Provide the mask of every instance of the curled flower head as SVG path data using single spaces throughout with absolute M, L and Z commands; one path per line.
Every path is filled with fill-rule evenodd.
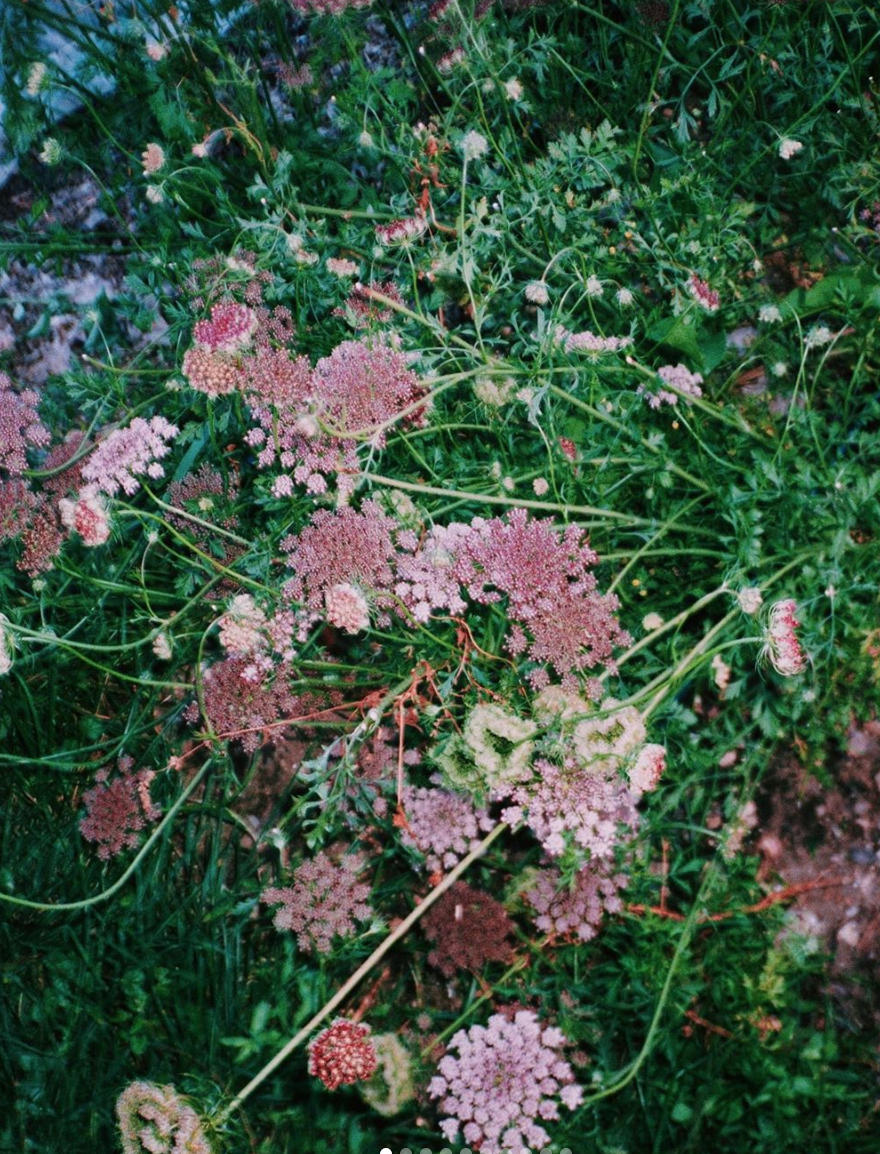
M 116 1103 L 116 1111 L 123 1150 L 123 1154 L 211 1154 L 212 1148 L 204 1131 L 203 1122 L 193 1107 L 170 1086 L 162 1086 L 142 1080 L 130 1084 L 122 1093 Z
M 374 1044 L 369 1038 L 370 1029 L 367 1025 L 338 1018 L 309 1044 L 308 1074 L 320 1079 L 329 1090 L 336 1090 L 339 1086 L 352 1084 L 372 1078 L 378 1067 L 378 1058 Z
M 325 601 L 327 621 L 344 632 L 354 634 L 369 628 L 370 620 L 369 604 L 361 591 L 349 582 L 343 582 L 333 586 L 325 592 Z
M 634 792 L 643 793 L 655 789 L 666 767 L 666 750 L 664 746 L 652 743 L 648 743 L 641 749 L 629 774 L 631 788 Z
M 746 587 L 738 592 L 737 597 L 740 607 L 745 614 L 749 615 L 754 615 L 760 608 L 763 603 L 761 592 L 758 587 Z
M 390 1117 L 398 1113 L 415 1095 L 413 1080 L 413 1058 L 395 1034 L 388 1033 L 373 1037 L 372 1043 L 378 1062 L 377 1070 L 369 1082 L 365 1082 L 359 1087 L 362 1097 L 380 1115 Z
M 806 658 L 796 634 L 800 622 L 796 615 L 796 603 L 792 598 L 776 602 L 771 606 L 766 636 L 765 653 L 774 669 L 783 676 L 793 676 L 802 672 L 806 666 Z
M 467 161 L 480 158 L 488 152 L 489 144 L 485 136 L 474 130 L 470 130 L 463 138 L 461 144 L 462 153 Z

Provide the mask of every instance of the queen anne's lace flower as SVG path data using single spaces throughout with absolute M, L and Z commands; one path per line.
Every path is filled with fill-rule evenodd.
M 666 750 L 664 746 L 653 743 L 648 743 L 640 751 L 630 771 L 629 778 L 631 789 L 640 794 L 655 789 L 666 767 Z
M 502 1014 L 492 1015 L 486 1027 L 476 1026 L 455 1033 L 429 1087 L 430 1096 L 440 1099 L 440 1108 L 446 1115 L 440 1126 L 449 1143 L 459 1134 L 472 1146 L 478 1145 L 482 1154 L 500 1154 L 549 1144 L 549 1136 L 540 1122 L 558 1119 L 560 1103 L 573 1110 L 584 1097 L 569 1064 L 559 1054 L 567 1040 L 558 1028 L 543 1028 L 534 1012 L 520 1011 L 510 1020 Z
M 122 1093 L 116 1103 L 116 1111 L 124 1154 L 211 1154 L 212 1148 L 205 1134 L 202 1121 L 191 1105 L 170 1086 L 160 1086 L 149 1082 L 137 1081 L 130 1084 Z
M 428 871 L 439 872 L 450 868 L 479 845 L 482 834 L 492 829 L 494 823 L 485 810 L 476 808 L 468 798 L 454 792 L 432 787 L 405 787 L 402 798 L 405 818 L 400 835 L 402 842 L 425 855 Z
M 368 628 L 370 622 L 368 602 L 361 592 L 351 583 L 346 582 L 334 585 L 325 593 L 326 615 L 328 623 L 348 633 L 354 634 Z
M 99 494 L 87 488 L 79 493 L 76 502 L 63 498 L 58 501 L 58 510 L 62 524 L 67 528 L 77 532 L 86 546 L 95 547 L 105 543 L 110 535 L 110 521 L 105 503 Z
M 262 892 L 261 900 L 269 904 L 281 904 L 273 920 L 277 928 L 294 931 L 300 949 L 307 953 L 329 954 L 334 938 L 347 938 L 356 934 L 356 923 L 371 918 L 372 910 L 369 904 L 370 886 L 357 880 L 365 864 L 358 854 L 346 854 L 338 864 L 324 851 L 305 861 L 293 873 L 291 886 L 271 887 Z
M 141 487 L 137 477 L 145 475 L 153 479 L 164 477 L 164 470 L 158 462 L 170 452 L 169 442 L 178 435 L 178 428 L 159 415 L 147 420 L 135 418 L 128 427 L 115 430 L 97 446 L 82 469 L 82 479 L 94 485 L 95 490 L 113 496 L 121 490 L 130 497 Z
M 255 311 L 245 304 L 227 301 L 217 303 L 212 306 L 210 319 L 201 320 L 194 326 L 193 335 L 197 344 L 215 353 L 235 353 L 249 345 L 258 327 L 258 317 Z
M 371 1079 L 359 1087 L 362 1097 L 381 1116 L 390 1117 L 400 1112 L 403 1106 L 416 1095 L 413 1080 L 413 1058 L 395 1033 L 372 1036 L 371 1040 L 377 1059 L 377 1068 Z
M 149 789 L 156 772 L 149 770 L 131 771 L 132 762 L 130 758 L 122 758 L 119 762 L 120 774 L 109 782 L 107 769 L 96 773 L 96 785 L 83 796 L 87 813 L 80 823 L 80 830 L 84 838 L 98 845 L 97 854 L 103 861 L 116 856 L 124 850 L 138 845 L 141 832 L 148 822 L 153 822 L 161 816 L 161 810 L 151 802 Z
M 793 676 L 802 672 L 806 666 L 806 659 L 796 634 L 800 623 L 796 615 L 796 604 L 794 600 L 788 599 L 777 602 L 771 607 L 766 637 L 765 651 L 775 670 L 785 676 Z
M 0 468 L 15 476 L 24 472 L 28 466 L 26 451 L 29 447 L 42 448 L 49 444 L 50 434 L 39 418 L 37 410 L 40 399 L 38 392 L 27 389 L 19 393 L 14 390 L 10 378 L 0 371 Z
M 375 1074 L 378 1064 L 378 1056 L 370 1036 L 370 1028 L 365 1024 L 352 1022 L 339 1017 L 332 1024 L 309 1043 L 309 1055 L 308 1070 L 309 1074 L 320 1079 L 329 1090 L 335 1090 L 340 1086 L 368 1080 Z
M 575 875 L 571 885 L 563 885 L 561 872 L 553 868 L 543 868 L 523 895 L 535 912 L 535 926 L 544 932 L 556 934 L 564 938 L 575 936 L 581 941 L 591 940 L 596 934 L 605 912 L 615 913 L 623 909 L 619 893 L 628 884 L 626 873 L 616 872 L 613 859 L 595 857 L 585 864 Z

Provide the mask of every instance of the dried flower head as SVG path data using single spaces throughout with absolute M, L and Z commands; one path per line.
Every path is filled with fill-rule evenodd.
M 116 1102 L 116 1112 L 124 1154 L 212 1154 L 212 1147 L 205 1133 L 203 1122 L 193 1107 L 169 1085 L 164 1086 L 142 1081 L 130 1083 Z
M 793 676 L 802 672 L 806 666 L 806 658 L 797 637 L 797 632 L 800 622 L 796 615 L 796 603 L 791 598 L 777 602 L 771 606 L 766 634 L 765 653 L 776 671 L 785 676 Z
M 413 1075 L 413 1058 L 396 1034 L 388 1033 L 374 1036 L 371 1040 L 377 1059 L 377 1069 L 370 1080 L 361 1084 L 359 1088 L 362 1097 L 380 1116 L 389 1117 L 396 1115 L 415 1095 Z
M 378 1064 L 378 1058 L 373 1042 L 369 1039 L 370 1029 L 366 1024 L 352 1022 L 339 1017 L 309 1043 L 308 1074 L 320 1079 L 329 1090 L 335 1090 L 341 1086 L 369 1080 L 375 1074 Z
M 486 1027 L 476 1026 L 455 1033 L 428 1089 L 431 1096 L 440 1099 L 439 1108 L 447 1115 L 440 1127 L 449 1143 L 460 1133 L 468 1144 L 479 1147 L 481 1154 L 498 1154 L 549 1144 L 549 1137 L 540 1122 L 558 1119 L 560 1103 L 573 1110 L 583 1098 L 582 1089 L 575 1084 L 573 1070 L 559 1053 L 567 1040 L 558 1028 L 543 1028 L 534 1012 L 520 1011 L 510 1020 L 501 1014 L 492 1015 Z
M 305 952 L 330 953 L 334 938 L 351 938 L 357 931 L 356 923 L 370 918 L 373 912 L 368 902 L 370 886 L 357 880 L 364 867 L 363 859 L 357 854 L 344 855 L 338 864 L 323 850 L 313 858 L 305 861 L 293 872 L 291 886 L 271 887 L 262 892 L 261 900 L 269 904 L 280 904 L 281 908 L 275 913 L 274 924 L 280 929 L 291 930 L 296 934 L 299 948 Z

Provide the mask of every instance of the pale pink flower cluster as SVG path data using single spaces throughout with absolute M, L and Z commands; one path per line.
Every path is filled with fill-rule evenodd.
M 29 447 L 38 448 L 47 446 L 50 441 L 50 433 L 40 419 L 37 411 L 41 396 L 36 391 L 28 389 L 18 392 L 13 389 L 11 379 L 0 371 L 0 469 L 14 475 L 22 474 L 28 467 L 26 451 Z
M 657 409 L 663 404 L 674 406 L 678 404 L 680 394 L 684 394 L 690 404 L 689 397 L 698 398 L 702 396 L 700 385 L 704 382 L 700 373 L 691 373 L 682 363 L 674 365 L 665 365 L 658 370 L 658 375 L 663 382 L 678 391 L 676 392 L 661 388 L 656 393 L 648 389 L 643 385 L 639 385 L 637 394 L 645 397 L 649 406 L 653 409 Z
M 82 469 L 82 478 L 94 486 L 94 491 L 114 496 L 121 490 L 130 497 L 141 487 L 137 477 L 145 475 L 155 480 L 164 476 L 164 469 L 158 462 L 170 452 L 170 443 L 178 434 L 178 428 L 159 415 L 146 420 L 138 416 L 126 428 L 114 430 L 95 449 Z
M 144 1081 L 135 1081 L 126 1088 L 117 1100 L 116 1109 L 123 1154 L 212 1154 L 212 1147 L 204 1131 L 203 1122 L 192 1106 L 169 1085 L 162 1086 Z
M 142 155 L 143 171 L 145 175 L 152 175 L 159 171 L 164 167 L 166 160 L 164 150 L 156 143 L 149 143 L 144 151 Z
M 342 1086 L 370 1080 L 377 1069 L 379 1060 L 377 1052 L 370 1038 L 370 1027 L 363 1023 L 356 1023 L 338 1017 L 332 1024 L 313 1039 L 309 1045 L 308 1071 L 310 1075 L 319 1078 L 330 1091 Z
M 806 666 L 806 659 L 796 633 L 800 623 L 796 615 L 796 602 L 790 598 L 775 603 L 770 610 L 765 651 L 774 669 L 783 676 L 793 676 L 802 672 Z
M 363 859 L 357 854 L 346 854 L 338 864 L 323 850 L 294 869 L 290 886 L 268 888 L 261 893 L 261 900 L 267 904 L 280 905 L 273 919 L 277 928 L 295 932 L 299 949 L 307 953 L 329 954 L 335 938 L 349 938 L 357 932 L 357 924 L 372 917 L 372 910 L 369 904 L 370 886 L 357 880 L 364 867 Z
M 527 284 L 524 291 L 525 299 L 529 302 L 541 306 L 546 305 L 549 300 L 549 293 L 547 285 L 544 281 L 532 281 Z
M 83 796 L 87 812 L 80 822 L 80 831 L 85 839 L 98 845 L 97 854 L 103 861 L 116 856 L 126 849 L 135 847 L 146 824 L 161 817 L 161 811 L 150 799 L 150 785 L 156 773 L 150 770 L 132 771 L 133 761 L 129 758 L 120 758 L 118 765 L 120 772 L 111 782 L 107 769 L 100 770 L 95 777 L 96 785 Z
M 739 591 L 737 597 L 741 610 L 748 615 L 753 615 L 757 613 L 763 603 L 763 598 L 759 587 L 746 587 Z
M 106 505 L 99 493 L 89 486 L 79 493 L 76 502 L 62 497 L 57 504 L 61 522 L 66 529 L 76 531 L 82 539 L 84 546 L 95 547 L 104 544 L 110 536 L 110 520 Z
M 345 278 L 357 275 L 359 271 L 359 265 L 354 261 L 344 258 L 331 258 L 326 259 L 326 266 L 328 271 L 341 278 Z
M 325 615 L 328 623 L 350 634 L 358 633 L 368 628 L 370 622 L 369 605 L 362 592 L 349 582 L 343 582 L 330 587 L 325 594 Z
M 560 1103 L 571 1110 L 580 1105 L 584 1093 L 575 1082 L 573 1070 L 560 1054 L 567 1041 L 560 1029 L 543 1026 L 532 1011 L 519 1011 L 511 1018 L 500 1013 L 492 1016 L 486 1027 L 478 1025 L 455 1033 L 429 1087 L 430 1096 L 440 1099 L 439 1106 L 446 1115 L 440 1127 L 449 1143 L 460 1133 L 469 1145 L 478 1146 L 482 1154 L 520 1154 L 525 1149 L 549 1144 L 549 1136 L 541 1123 L 558 1119 Z
M 401 841 L 406 845 L 419 851 L 425 856 L 427 869 L 431 872 L 441 872 L 449 869 L 479 845 L 482 834 L 492 829 L 494 824 L 485 809 L 477 809 L 468 798 L 460 794 L 434 787 L 408 787 L 404 789 L 402 800 L 406 821 L 401 830 Z
M 639 795 L 645 792 L 649 792 L 655 789 L 666 768 L 666 748 L 660 744 L 648 743 L 639 752 L 629 774 L 630 788 Z
M 631 346 L 633 342 L 631 337 L 619 337 L 615 336 L 605 337 L 599 336 L 588 330 L 578 333 L 572 333 L 560 325 L 555 328 L 555 338 L 558 344 L 562 344 L 566 352 L 585 352 L 594 353 L 617 352 Z
M 396 570 L 398 579 L 393 590 L 410 609 L 418 622 L 426 623 L 434 610 L 445 610 L 452 614 L 462 614 L 466 608 L 455 569 L 457 555 L 469 536 L 470 527 L 461 523 L 453 523 L 448 526 L 434 526 L 421 541 L 413 530 L 399 533 L 397 537 L 398 546 L 404 551 L 397 559 Z
M 623 908 L 619 893 L 628 883 L 627 874 L 615 871 L 613 858 L 592 858 L 576 873 L 571 884 L 563 884 L 561 872 L 554 868 L 542 868 L 533 883 L 524 893 L 525 898 L 535 912 L 534 924 L 539 930 L 566 938 L 574 936 L 581 941 L 589 941 L 595 936 L 606 912 L 617 913 Z
M 226 613 L 219 620 L 219 637 L 221 645 L 228 655 L 247 656 L 262 651 L 265 646 L 265 629 L 267 622 L 265 612 L 256 605 L 251 594 L 240 594 L 233 598 Z

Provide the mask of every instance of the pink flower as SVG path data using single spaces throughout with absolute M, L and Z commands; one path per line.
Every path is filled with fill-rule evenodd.
M 83 796 L 87 813 L 80 823 L 80 831 L 87 840 L 98 844 L 97 856 L 105 860 L 116 856 L 127 848 L 133 848 L 138 844 L 140 833 L 148 822 L 156 821 L 162 813 L 151 801 L 149 791 L 150 784 L 155 775 L 154 771 L 146 770 L 131 772 L 131 758 L 120 758 L 119 763 L 120 775 L 108 782 L 108 770 L 100 770 L 96 776 L 96 785 Z
M 137 477 L 145 474 L 153 478 L 163 477 L 164 471 L 158 462 L 170 452 L 169 442 L 178 435 L 178 428 L 159 415 L 147 420 L 135 418 L 128 427 L 112 431 L 96 448 L 82 469 L 82 478 L 93 485 L 93 491 L 115 496 L 120 489 L 130 497 L 140 488 Z
M 88 487 L 80 493 L 76 502 L 64 499 L 59 500 L 58 507 L 62 524 L 67 528 L 77 532 L 87 547 L 94 547 L 104 544 L 110 536 L 110 523 L 106 506 L 99 493 Z
M 329 1090 L 336 1090 L 339 1086 L 370 1080 L 378 1067 L 378 1056 L 372 1043 L 369 1039 L 370 1027 L 362 1023 L 354 1023 L 339 1017 L 309 1044 L 309 1055 L 308 1070 L 309 1074 L 320 1079 Z
M 143 171 L 145 175 L 152 175 L 159 171 L 164 167 L 166 158 L 163 149 L 157 143 L 149 143 L 142 155 Z
M 44 447 L 49 444 L 50 436 L 48 429 L 42 424 L 37 411 L 40 399 L 39 394 L 33 390 L 24 390 L 19 393 L 14 390 L 10 378 L 0 371 L 0 468 L 13 475 L 22 474 L 28 467 L 26 451 L 30 447 Z
M 708 312 L 714 312 L 718 310 L 720 303 L 720 295 L 715 291 L 704 281 L 699 278 L 696 274 L 692 274 L 688 283 L 688 290 L 700 306 Z
M 305 861 L 293 873 L 292 884 L 284 887 L 272 887 L 262 891 L 261 900 L 268 904 L 281 904 L 273 921 L 277 928 L 292 931 L 296 934 L 298 947 L 305 953 L 330 954 L 334 939 L 353 937 L 357 931 L 356 923 L 369 919 L 373 914 L 369 904 L 370 886 L 357 880 L 364 864 L 362 858 L 355 854 L 346 854 L 337 865 L 324 851 Z
M 494 824 L 485 809 L 476 809 L 470 799 L 457 793 L 433 787 L 405 787 L 403 804 L 406 821 L 401 830 L 401 842 L 425 854 L 427 869 L 432 872 L 439 872 L 450 868 L 480 844 L 481 834 L 492 829 Z
M 348 633 L 354 634 L 368 628 L 370 620 L 368 603 L 362 593 L 352 584 L 346 582 L 334 585 L 325 593 L 326 615 L 328 623 Z
M 674 392 L 668 389 L 661 389 L 654 394 L 643 385 L 638 386 L 637 394 L 647 397 L 647 402 L 652 409 L 657 409 L 663 404 L 674 406 L 678 405 L 679 393 L 685 394 L 686 401 L 689 397 L 702 397 L 700 385 L 704 382 L 700 373 L 691 373 L 682 363 L 675 365 L 667 365 L 660 368 L 657 373 L 661 380 L 678 391 Z
M 793 676 L 802 672 L 806 666 L 806 658 L 796 635 L 800 623 L 796 615 L 796 602 L 790 598 L 775 603 L 771 608 L 766 638 L 765 652 L 776 671 L 785 676 Z
M 562 873 L 554 868 L 542 868 L 524 896 L 535 912 L 535 926 L 542 931 L 566 937 L 574 935 L 581 941 L 589 941 L 595 936 L 605 912 L 616 913 L 623 907 L 618 893 L 628 884 L 626 875 L 615 871 L 613 859 L 593 858 L 574 876 L 572 885 L 563 884 Z
M 201 320 L 194 326 L 193 335 L 197 344 L 206 348 L 212 352 L 234 353 L 249 345 L 258 325 L 258 317 L 254 310 L 243 304 L 232 302 L 221 302 L 212 306 L 210 319 Z
M 378 242 L 383 245 L 401 244 L 418 238 L 423 235 L 427 228 L 427 221 L 424 216 L 414 216 L 395 220 L 387 224 L 376 226 L 375 232 Z
M 647 792 L 655 789 L 666 767 L 666 751 L 663 745 L 648 743 L 641 749 L 629 774 L 631 788 L 639 793 Z

